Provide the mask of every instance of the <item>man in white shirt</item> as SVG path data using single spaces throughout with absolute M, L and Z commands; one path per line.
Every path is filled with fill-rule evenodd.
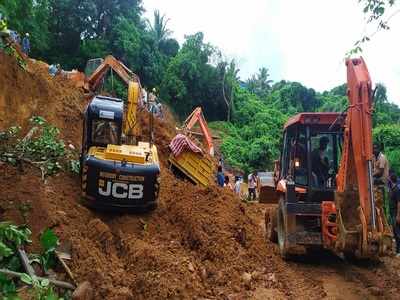
M 255 200 L 256 198 L 257 177 L 256 171 L 253 171 L 253 173 L 249 174 L 248 179 L 248 199 L 251 200 Z
M 241 181 L 239 176 L 236 176 L 235 179 L 234 191 L 236 195 L 240 195 L 241 185 Z

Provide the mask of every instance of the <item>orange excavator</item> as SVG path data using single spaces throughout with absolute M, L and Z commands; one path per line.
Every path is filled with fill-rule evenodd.
M 214 171 L 214 164 L 211 158 L 214 156 L 214 148 L 211 134 L 201 108 L 197 107 L 188 117 L 184 122 L 180 130 L 181 132 L 170 143 L 171 154 L 169 158 L 169 163 L 175 174 L 184 176 L 194 183 L 204 186 L 208 186 L 212 180 Z M 195 135 L 202 136 L 204 141 L 203 144 L 207 150 L 207 154 L 204 154 L 202 149 L 195 144 L 191 138 Z M 199 133 L 193 130 L 194 126 L 198 123 L 202 133 Z
M 349 107 L 345 113 L 301 113 L 289 119 L 284 128 L 284 144 L 280 160 L 275 167 L 275 205 L 268 208 L 265 215 L 267 238 L 273 242 L 277 242 L 281 256 L 286 258 L 301 248 L 306 250 L 318 247 L 329 249 L 349 257 L 372 258 L 385 255 L 390 252 L 392 245 L 392 232 L 383 213 L 383 195 L 374 185 L 372 175 L 373 158 L 372 145 L 372 115 L 373 95 L 372 84 L 366 64 L 362 58 L 346 60 Z

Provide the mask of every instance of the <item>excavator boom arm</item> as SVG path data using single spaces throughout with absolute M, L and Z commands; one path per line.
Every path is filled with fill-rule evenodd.
M 88 89 L 94 91 L 98 88 L 102 80 L 110 69 L 114 71 L 128 87 L 128 96 L 123 127 L 123 133 L 131 140 L 138 135 L 137 109 L 141 95 L 141 87 L 139 77 L 135 74 L 126 66 L 121 62 L 109 54 L 91 75 L 87 80 Z
M 375 198 L 377 194 L 374 188 L 373 175 L 372 118 L 372 109 L 373 95 L 371 79 L 366 64 L 362 58 L 350 59 L 346 61 L 347 71 L 347 79 L 349 106 L 344 126 L 344 133 L 343 148 L 340 166 L 337 177 L 337 191 L 335 201 L 338 214 L 337 220 L 338 228 L 338 239 L 337 248 L 345 251 L 354 251 L 359 257 L 370 257 L 387 252 L 391 245 L 391 232 L 383 213 L 382 202 Z
M 198 107 L 188 116 L 184 123 L 184 129 L 187 130 L 191 130 L 196 123 L 199 122 L 200 127 L 202 131 L 208 147 L 209 154 L 214 155 L 214 148 L 211 134 L 206 121 L 202 112 L 202 108 Z
M 88 85 L 91 90 L 96 90 L 98 87 L 101 81 L 110 69 L 116 72 L 121 79 L 128 85 L 130 81 L 140 82 L 138 76 L 132 72 L 129 68 L 115 58 L 109 54 L 104 60 L 90 76 L 87 80 Z
M 352 188 L 357 188 L 359 195 L 359 203 L 367 220 L 373 225 L 371 218 L 374 214 L 372 206 L 373 204 L 373 182 L 371 181 L 373 156 L 372 151 L 372 119 L 371 115 L 372 107 L 372 89 L 370 76 L 364 60 L 360 59 L 350 59 L 346 61 L 347 69 L 348 95 L 349 102 L 349 107 L 345 123 L 344 140 L 343 154 L 338 174 L 338 191 L 343 192 Z

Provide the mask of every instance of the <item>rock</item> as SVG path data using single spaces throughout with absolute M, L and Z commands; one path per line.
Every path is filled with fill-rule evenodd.
M 69 144 L 68 146 L 71 150 L 75 150 L 76 149 L 74 145 L 73 144 Z
M 252 279 L 257 280 L 260 278 L 261 274 L 261 272 L 257 271 L 253 271 L 251 274 Z
M 194 267 L 192 263 L 189 263 L 188 266 L 188 268 L 190 272 L 194 272 L 195 271 Z
M 90 282 L 86 281 L 82 283 L 81 283 L 73 293 L 72 296 L 72 300 L 92 300 L 94 299 L 94 295 L 92 286 L 91 286 Z
M 204 280 L 206 280 L 208 276 L 207 273 L 207 271 L 205 267 L 202 267 L 200 273 L 201 278 Z
M 241 292 L 239 291 L 241 290 L 240 287 L 238 285 L 234 285 L 233 288 L 232 288 L 235 293 Z
M 276 277 L 274 273 L 268 273 L 266 277 L 266 280 L 269 281 L 274 282 L 275 284 L 276 280 Z
M 383 296 L 383 294 L 384 294 L 382 289 L 378 287 L 374 286 L 367 289 L 371 292 L 372 295 L 377 296 Z
M 243 282 L 246 286 L 250 286 L 252 278 L 252 275 L 250 273 L 244 272 L 241 277 L 241 278 Z

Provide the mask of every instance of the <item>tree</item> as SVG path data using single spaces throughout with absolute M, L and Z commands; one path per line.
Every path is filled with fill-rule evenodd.
M 227 121 L 230 122 L 231 118 L 232 107 L 234 102 L 233 97 L 234 99 L 234 88 L 238 85 L 239 79 L 238 74 L 240 70 L 237 69 L 235 60 L 232 59 L 230 63 L 224 62 L 220 63 L 220 68 L 222 68 L 222 74 L 223 72 L 222 81 L 222 90 L 223 98 L 227 108 Z
M 161 43 L 166 40 L 171 36 L 172 32 L 172 31 L 167 28 L 168 23 L 170 19 L 167 19 L 165 15 L 161 15 L 159 11 L 160 10 L 155 10 L 154 12 L 154 16 L 153 25 L 151 22 L 147 20 L 147 23 L 149 27 L 151 33 L 158 47 Z
M 247 80 L 247 86 L 250 91 L 256 94 L 260 97 L 262 98 L 266 97 L 271 89 L 271 84 L 274 82 L 268 78 L 270 77 L 268 68 L 263 67 L 261 68 L 260 68 L 258 73 L 251 76 L 251 78 Z
M 208 62 L 215 51 L 215 48 L 209 44 L 204 42 L 204 34 L 200 32 L 193 35 L 187 36 L 185 41 L 177 55 L 170 61 L 167 68 L 160 87 L 161 98 L 171 105 L 172 109 L 183 119 L 197 106 L 202 106 L 207 119 L 212 120 L 220 120 L 225 118 L 226 106 L 222 97 L 221 82 L 217 68 Z
M 381 30 L 386 30 L 390 29 L 389 23 L 392 18 L 400 12 L 400 10 L 396 10 L 390 14 L 387 12 L 392 8 L 393 8 L 400 2 L 396 0 L 358 0 L 363 6 L 363 12 L 367 15 L 367 24 L 373 24 L 375 28 L 375 31 L 371 33 L 368 33 L 363 36 L 359 40 L 355 42 L 354 47 L 345 56 L 350 56 L 357 53 L 362 52 L 362 48 L 365 43 L 369 41 L 373 36 Z

